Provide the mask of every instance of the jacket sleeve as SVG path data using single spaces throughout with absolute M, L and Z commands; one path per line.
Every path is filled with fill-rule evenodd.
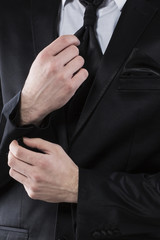
M 7 163 L 6 165 L 7 161 L 7 154 L 3 153 L 3 155 L 0 151 L 0 188 L 10 181 L 10 178 L 8 173 L 9 169 Z M 0 143 L 3 135 L 3 134 L 5 126 L 5 119 L 2 113 L 3 103 L 2 96 L 1 83 L 0 86 Z
M 138 240 L 143 239 L 159 239 L 160 235 L 160 173 L 149 175 L 144 173 L 132 174 L 121 172 L 107 172 L 104 176 L 102 173 L 89 169 L 80 169 L 79 176 L 79 196 L 77 214 L 77 229 L 78 239 L 85 239 L 89 240 L 94 239 L 134 239 Z
M 2 118 L 1 120 L 2 116 L 2 115 L 1 112 L 2 114 L 3 102 L 2 97 L 1 84 L 0 85 L 0 122 L 2 122 Z M 0 131 L 0 140 L 2 137 L 3 132 L 2 134 L 2 128 Z M 0 82 L 1 82 L 1 81 L 0 80 Z
M 37 127 L 33 125 L 29 125 L 24 127 L 18 127 L 17 124 L 16 118 L 19 106 L 21 93 L 20 91 L 16 96 L 12 98 L 9 102 L 4 105 L 1 111 L 0 130 L 0 183 L 0 187 L 9 182 L 11 178 L 10 178 L 8 173 L 9 169 L 7 163 L 7 159 L 9 147 L 9 145 L 14 139 L 18 140 L 21 139 L 26 136 L 27 137 L 42 138 L 49 141 L 53 141 L 54 135 L 53 131 L 52 124 L 50 124 L 51 119 L 50 115 L 43 123 L 43 126 Z

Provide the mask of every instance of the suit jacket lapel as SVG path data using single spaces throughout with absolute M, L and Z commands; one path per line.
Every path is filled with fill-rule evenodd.
M 60 0 L 31 0 L 32 5 L 31 6 L 32 11 L 31 16 L 32 29 L 34 41 L 34 44 L 35 56 L 45 47 L 53 41 L 57 36 L 57 24 L 59 12 L 59 9 L 61 2 Z
M 96 77 L 82 112 L 79 120 L 74 134 L 71 141 L 73 141 L 80 130 L 82 128 L 89 117 L 94 110 L 100 100 L 114 78 L 127 57 L 133 48 L 136 43 L 138 39 L 145 29 L 153 17 L 157 10 L 150 5 L 146 0 L 128 0 L 123 9 L 120 19 L 114 32 L 112 38 L 108 47 L 105 53 L 100 67 L 97 72 Z

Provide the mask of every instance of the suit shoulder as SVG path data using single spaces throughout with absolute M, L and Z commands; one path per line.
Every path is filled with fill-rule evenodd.
M 27 9 L 30 8 L 31 3 L 30 2 L 32 1 L 26 0 L 16 0 L 12 1 L 8 0 L 1 0 L 0 3 L 0 13 L 2 16 L 6 14 L 7 13 L 11 13 L 11 12 L 19 14 L 19 11 L 23 11 L 23 9 Z
M 154 7 L 159 9 L 160 11 L 160 0 L 146 0 L 150 5 Z
M 27 0 L 16 0 L 12 1 L 8 0 L 0 0 L 0 29 L 4 29 L 7 27 L 12 26 L 12 24 L 17 23 L 22 25 L 23 21 L 24 18 L 25 20 L 27 16 L 27 19 L 30 15 L 31 5 L 31 1 Z

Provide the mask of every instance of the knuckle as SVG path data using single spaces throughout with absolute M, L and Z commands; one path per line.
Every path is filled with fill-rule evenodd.
M 65 71 L 62 71 L 59 75 L 59 80 L 65 82 L 67 82 L 65 81 L 69 78 L 68 77 Z
M 34 190 L 30 189 L 28 192 L 28 195 L 30 198 L 35 200 L 36 198 L 36 194 Z
M 10 154 L 8 157 L 8 163 L 9 167 L 14 168 L 15 166 L 15 160 Z
M 20 147 L 16 147 L 15 150 L 14 155 L 16 156 L 14 157 L 20 158 L 21 156 L 21 151 Z
M 36 184 L 40 183 L 42 180 L 41 176 L 38 174 L 34 174 L 33 177 L 33 182 Z M 36 186 L 34 184 L 33 189 L 36 189 Z
M 79 55 L 79 50 L 75 45 L 71 45 L 70 48 L 70 49 L 75 55 Z
M 48 165 L 47 161 L 45 161 L 43 160 L 45 159 L 39 161 L 39 168 L 44 170 L 47 169 Z
M 9 151 L 12 147 L 12 143 L 13 145 L 12 141 L 9 145 Z
M 42 50 L 38 55 L 37 58 L 40 62 L 44 62 L 46 59 L 46 55 L 47 55 L 46 51 Z
M 49 75 L 49 77 L 58 72 L 59 68 L 59 64 L 58 61 L 52 60 L 54 61 L 48 61 L 46 65 L 46 73 L 48 77 Z
M 87 70 L 85 69 L 81 69 L 81 73 L 83 78 L 86 79 L 88 76 L 89 75 Z
M 48 61 L 46 65 L 46 70 L 47 74 L 50 74 L 52 72 L 53 66 L 52 62 Z
M 13 168 L 15 164 L 14 159 L 13 158 L 9 158 L 8 161 L 8 165 Z
M 55 148 L 58 152 L 62 150 L 62 147 L 58 144 L 54 144 Z
M 53 64 L 50 62 L 48 62 L 46 68 L 47 75 L 50 75 L 52 73 L 53 69 Z
M 77 56 L 77 60 L 79 64 L 79 65 L 83 66 L 85 62 L 83 57 L 81 56 Z
M 8 154 L 8 165 L 11 166 L 11 157 L 12 159 L 10 152 Z
M 38 191 L 38 188 L 36 184 L 32 182 L 29 187 L 28 186 L 27 192 L 30 198 L 35 199 L 36 199 Z
M 69 81 L 66 85 L 66 92 L 69 94 L 73 92 L 74 88 L 74 87 L 72 83 L 72 82 Z
M 54 154 L 56 155 L 61 151 L 62 147 L 60 145 L 56 144 L 54 144 Z
M 13 170 L 11 168 L 9 171 L 9 174 L 12 178 L 13 176 Z
M 54 61 L 49 64 L 49 72 L 57 72 L 59 70 L 59 66 L 60 66 L 59 62 L 56 58 L 55 60 L 52 60 Z
M 68 36 L 64 35 L 62 35 L 61 37 L 60 35 L 60 40 L 61 40 L 63 44 L 68 45 L 70 42 L 70 38 Z

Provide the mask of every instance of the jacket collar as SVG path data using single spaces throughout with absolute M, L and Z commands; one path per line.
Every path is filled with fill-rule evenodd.
M 120 11 L 121 11 L 127 0 L 114 0 L 118 7 Z
M 121 11 L 123 7 L 127 0 L 105 0 L 105 2 L 106 6 L 108 2 L 111 1 L 116 1 L 114 2 L 118 5 L 117 6 L 119 9 Z M 62 7 L 63 7 L 70 2 L 74 1 L 72 0 L 62 0 Z

